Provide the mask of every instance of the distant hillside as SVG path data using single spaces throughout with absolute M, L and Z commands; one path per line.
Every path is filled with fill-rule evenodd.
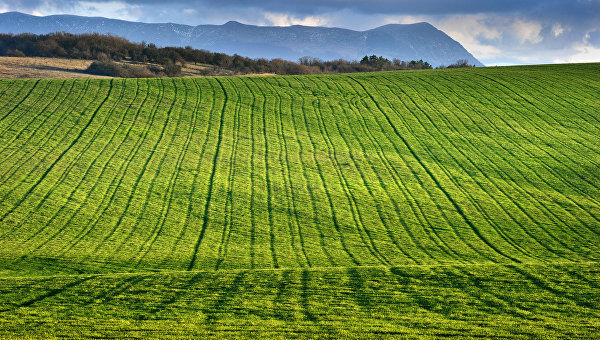
M 29 33 L 42 34 L 60 31 L 75 33 L 108 33 L 124 37 L 135 42 L 150 41 L 160 46 L 186 46 L 231 54 L 237 54 L 254 58 L 280 58 L 294 61 L 303 56 L 310 56 L 328 60 L 341 58 L 349 60 L 359 59 L 363 56 L 374 54 L 404 60 L 425 60 L 434 66 L 451 64 L 460 59 L 464 59 L 477 66 L 484 66 L 456 41 L 430 24 L 424 23 L 405 25 L 387 25 L 363 32 L 337 28 L 299 26 L 281 27 L 271 27 L 247 25 L 232 21 L 222 25 L 202 25 L 194 26 L 175 24 L 150 24 L 103 18 L 60 15 L 38 17 L 15 12 L 0 14 L 0 33 Z

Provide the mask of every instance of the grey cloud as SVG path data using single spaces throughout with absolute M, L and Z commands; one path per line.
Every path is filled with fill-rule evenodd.
M 343 10 L 352 10 L 364 13 L 383 13 L 388 14 L 392 13 L 401 14 L 440 14 L 508 11 L 534 7 L 543 2 L 535 0 L 510 0 L 506 1 L 488 0 L 477 1 L 467 0 L 446 1 L 442 0 L 406 0 L 402 1 L 392 0 L 375 0 L 371 1 L 357 0 L 319 0 L 285 1 L 272 0 L 260 1 L 252 0 L 214 1 L 190 0 L 192 1 L 176 0 L 174 1 L 194 5 L 220 7 L 242 7 L 262 9 L 268 11 L 272 11 L 302 14 L 314 14 L 322 11 Z M 158 0 L 125 0 L 129 3 L 138 4 L 149 4 L 162 3 Z
M 19 11 L 35 10 L 43 6 L 51 7 L 56 8 L 67 9 L 71 8 L 75 5 L 81 1 L 75 0 L 64 0 L 60 1 L 52 0 L 0 0 L 0 6 L 4 6 L 9 9 Z M 104 0 L 100 0 L 100 2 L 105 2 Z
M 225 1 L 203 0 L 171 0 L 168 4 L 176 4 L 194 7 L 223 8 L 252 8 L 261 10 L 297 14 L 314 14 L 324 11 L 351 10 L 363 13 L 394 14 L 415 14 L 430 15 L 489 12 L 534 11 L 546 7 L 560 5 L 583 7 L 598 5 L 598 0 L 551 0 L 547 1 L 533 0 L 481 0 L 477 1 L 467 0 L 448 1 L 444 0 L 373 0 L 369 1 L 359 0 L 314 0 L 292 1 L 268 0 L 261 1 L 253 0 L 235 0 Z M 60 1 L 28 0 L 6 0 L 1 1 L 13 7 L 20 7 L 33 8 L 42 4 L 50 2 L 59 7 L 78 2 L 74 0 Z M 137 5 L 165 5 L 164 0 L 121 0 L 121 2 Z M 95 2 L 107 2 L 115 0 L 95 0 Z

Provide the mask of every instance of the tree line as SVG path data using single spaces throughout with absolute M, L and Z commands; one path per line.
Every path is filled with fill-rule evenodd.
M 417 61 L 402 61 L 397 59 L 389 60 L 380 56 L 366 56 L 360 61 L 349 61 L 341 59 L 329 61 L 323 61 L 317 58 L 303 57 L 296 62 L 280 59 L 250 58 L 237 55 L 230 55 L 189 47 L 158 47 L 154 44 L 145 42 L 135 43 L 117 36 L 94 33 L 90 34 L 74 34 L 62 32 L 38 35 L 32 34 L 0 34 L 0 55 L 5 56 L 52 57 L 97 60 L 88 71 L 93 73 L 129 77 L 174 76 L 180 75 L 182 66 L 188 63 L 212 65 L 205 75 L 220 74 L 221 70 L 226 70 L 231 74 L 246 74 L 269 73 L 285 75 L 329 73 L 344 73 L 401 70 L 432 68 L 430 64 L 421 60 Z M 146 65 L 142 67 L 125 64 L 114 64 L 119 61 L 127 61 Z M 150 66 L 146 64 L 153 64 L 161 66 Z

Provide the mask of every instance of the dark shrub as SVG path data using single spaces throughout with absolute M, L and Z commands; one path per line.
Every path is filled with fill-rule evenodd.
M 164 66 L 164 73 L 169 77 L 173 77 L 180 76 L 182 67 L 179 65 L 173 62 L 169 61 L 168 60 Z
M 447 66 L 447 68 L 464 68 L 475 67 L 475 65 L 470 65 L 466 59 L 460 59 L 455 63 Z
M 108 60 L 103 61 L 96 61 L 91 64 L 86 70 L 89 74 L 126 78 L 144 78 L 155 77 L 156 75 L 151 72 L 148 68 L 144 67 L 138 67 L 130 65 L 123 64 L 119 64 Z
M 26 56 L 23 52 L 18 49 L 14 49 L 16 50 L 8 50 L 6 54 L 7 56 L 12 57 L 26 57 Z

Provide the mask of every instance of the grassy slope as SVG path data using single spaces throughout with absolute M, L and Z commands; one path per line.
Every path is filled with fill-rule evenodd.
M 362 328 L 393 333 L 495 335 L 589 335 L 599 331 L 600 181 L 600 85 L 598 64 L 320 76 L 143 80 L 0 80 L 0 208 L 0 334 L 50 334 L 117 335 L 126 330 L 140 336 L 155 332 L 271 332 L 318 332 L 359 336 Z

